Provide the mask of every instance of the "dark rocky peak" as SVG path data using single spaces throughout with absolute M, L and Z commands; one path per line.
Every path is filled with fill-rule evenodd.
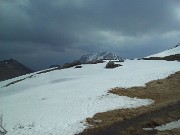
M 8 60 L 5 60 L 0 62 L 0 81 L 6 80 L 9 79 L 20 76 L 26 74 L 31 73 L 34 71 L 29 68 L 25 66 L 19 62 L 15 60 L 11 59 Z

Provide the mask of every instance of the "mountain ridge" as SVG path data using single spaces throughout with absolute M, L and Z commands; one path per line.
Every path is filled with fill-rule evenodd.
M 125 60 L 121 57 L 109 52 L 103 51 L 99 51 L 101 52 L 94 53 L 90 53 L 82 56 L 79 60 L 81 63 L 96 62 L 94 61 L 101 60 L 116 60 L 123 61 Z
M 174 61 L 175 60 L 180 61 L 180 44 L 179 42 L 176 46 L 170 49 L 163 51 L 162 52 L 151 55 L 144 58 L 142 59 L 147 60 L 161 60 Z
M 10 59 L 8 60 L 0 61 L 0 81 L 2 81 L 16 77 L 23 75 L 28 74 L 33 72 L 33 70 L 27 67 L 21 63 L 16 60 L 12 59 Z
M 180 43 L 177 44 L 177 45 L 172 48 L 168 49 L 158 53 L 150 55 L 150 56 L 145 57 L 145 58 L 156 57 L 163 57 L 177 54 L 180 54 Z

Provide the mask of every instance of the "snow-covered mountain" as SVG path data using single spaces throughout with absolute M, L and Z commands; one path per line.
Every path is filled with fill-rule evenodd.
M 102 52 L 87 54 L 88 55 L 84 55 L 78 60 L 82 63 L 95 62 L 95 61 L 100 60 L 115 60 L 124 61 L 124 59 L 123 58 L 112 53 L 108 52 L 100 51 Z
M 175 47 L 164 51 L 159 53 L 148 56 L 145 58 L 156 57 L 164 57 L 177 54 L 180 54 L 180 43 L 178 43 Z
M 175 46 L 175 47 L 159 53 L 148 56 L 142 59 L 147 60 L 162 60 L 173 61 L 177 60 L 175 61 L 180 61 L 180 42 L 179 44 Z

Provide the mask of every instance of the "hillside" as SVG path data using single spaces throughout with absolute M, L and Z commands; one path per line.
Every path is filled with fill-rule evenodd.
M 25 66 L 19 62 L 15 60 L 11 59 L 9 60 L 5 60 L 0 62 L 0 81 L 6 80 L 9 79 L 20 76 L 26 74 L 32 73 L 34 71 L 30 69 Z
M 124 96 L 118 96 L 108 92 L 111 88 L 120 87 L 126 88 L 136 86 L 144 86 L 148 82 L 152 80 L 164 78 L 177 71 L 180 69 L 180 63 L 175 61 L 170 63 L 166 61 L 156 61 L 134 60 L 126 60 L 123 64 L 123 66 L 112 69 L 106 69 L 105 67 L 107 62 L 96 64 L 82 64 L 82 68 L 78 69 L 73 67 L 65 69 L 56 70 L 42 74 L 32 73 L 34 74 L 17 77 L 12 80 L 4 81 L 0 83 L 0 114 L 3 114 L 3 120 L 6 125 L 7 135 L 22 135 L 26 134 L 33 135 L 47 135 L 51 134 L 66 135 L 72 135 L 80 132 L 89 127 L 89 126 L 86 122 L 86 118 L 91 117 L 97 113 L 112 110 L 130 108 L 134 108 L 148 105 L 153 103 L 154 101 L 150 99 L 146 99 L 132 98 Z
M 142 59 L 147 60 L 163 60 L 172 61 L 176 60 L 180 61 L 180 43 L 177 44 L 179 45 L 177 45 L 173 48 L 169 49 L 159 53 L 148 56 Z
M 158 60 L 154 61 L 140 60 L 125 60 L 122 64 L 116 56 L 108 57 L 107 53 L 100 53 L 95 55 L 88 55 L 86 58 L 88 64 L 82 64 L 77 61 L 73 63 L 68 63 L 61 67 L 49 69 L 21 76 L 8 80 L 0 82 L 0 114 L 3 114 L 3 121 L 8 135 L 47 135 L 51 134 L 58 135 L 74 135 L 91 128 L 93 126 L 102 129 L 102 127 L 109 124 L 110 128 L 114 126 L 114 122 L 125 122 L 129 119 L 130 123 L 136 123 L 132 122 L 134 117 L 138 118 L 145 114 L 148 115 L 151 111 L 156 113 L 159 108 L 173 102 L 177 102 L 179 95 L 179 76 L 180 62 L 176 61 L 171 61 L 173 62 Z M 88 63 L 96 60 L 107 59 L 112 59 L 110 58 L 116 59 L 115 64 L 119 64 L 123 65 L 112 69 L 105 68 L 109 60 L 104 60 L 104 62 L 93 64 Z M 176 120 L 175 118 L 179 117 L 176 112 L 173 118 L 172 118 L 160 123 L 162 124 Z M 8 61 L 4 61 L 3 63 L 9 65 L 16 65 L 18 62 L 12 60 Z M 169 55 L 175 54 L 179 46 L 174 49 L 169 50 Z M 82 68 L 75 68 L 77 64 Z M 176 73 L 175 75 L 171 76 L 169 75 Z M 128 92 L 124 92 L 124 90 L 129 90 Z M 130 133 L 127 130 L 127 135 Z M 150 121 L 146 119 L 148 123 Z

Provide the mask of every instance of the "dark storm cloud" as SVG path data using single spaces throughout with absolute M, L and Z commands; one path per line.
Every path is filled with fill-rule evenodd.
M 51 58 L 54 59 L 58 57 L 62 60 L 66 61 L 64 56 L 71 54 L 77 57 L 83 52 L 102 50 L 109 50 L 114 51 L 128 57 L 134 57 L 141 52 L 141 56 L 151 53 L 158 43 L 158 49 L 163 49 L 170 45 L 170 44 L 178 42 L 178 36 L 180 36 L 180 16 L 177 15 L 180 11 L 180 3 L 176 0 L 153 0 L 149 1 L 141 0 L 68 0 L 51 0 L 53 1 L 45 0 L 0 0 L 0 43 L 2 58 L 13 56 L 20 58 L 25 61 L 32 57 L 30 54 L 34 54 L 34 58 L 41 59 L 45 57 L 49 59 L 46 63 L 47 65 Z M 166 40 L 167 45 L 164 44 Z M 73 56 L 67 56 L 70 57 L 75 57 Z

